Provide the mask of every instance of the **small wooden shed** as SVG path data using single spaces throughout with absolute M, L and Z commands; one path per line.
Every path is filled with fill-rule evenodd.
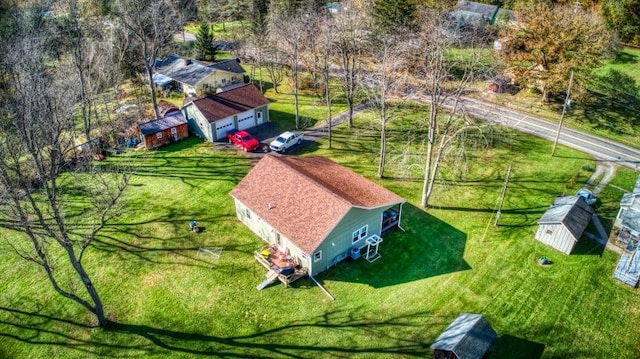
M 147 149 L 152 149 L 181 140 L 189 136 L 187 121 L 184 117 L 181 112 L 170 112 L 166 117 L 150 121 L 139 125 L 138 128 L 138 132 L 140 140 L 144 144 Z
M 479 314 L 461 313 L 441 334 L 431 346 L 434 359 L 479 359 L 483 358 L 497 337 L 496 333 L 491 327 L 485 318 Z
M 570 254 L 590 222 L 594 212 L 591 206 L 586 203 L 582 197 L 576 195 L 557 197 L 554 202 L 538 221 L 539 225 L 535 238 L 541 242 L 558 250 L 566 254 Z

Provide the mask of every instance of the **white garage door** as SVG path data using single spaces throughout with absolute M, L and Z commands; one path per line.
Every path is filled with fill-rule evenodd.
M 227 132 L 232 129 L 234 128 L 234 123 L 233 118 L 229 118 L 221 120 L 215 122 L 216 134 L 216 139 L 219 140 L 225 138 Z
M 252 114 L 244 114 L 238 116 L 238 129 L 241 130 L 247 129 L 255 126 L 254 115 Z

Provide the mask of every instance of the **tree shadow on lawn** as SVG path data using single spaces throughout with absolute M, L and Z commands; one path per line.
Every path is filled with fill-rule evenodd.
M 488 359 L 537 359 L 541 358 L 545 348 L 545 344 L 534 342 L 507 334 L 501 335 L 491 347 L 489 352 Z
M 384 241 L 380 246 L 379 251 L 382 257 L 371 263 L 362 258 L 354 262 L 350 260 L 340 264 L 319 276 L 322 280 L 362 283 L 378 288 L 401 284 L 445 274 L 472 269 L 463 258 L 467 237 L 465 233 L 415 207 L 407 202 L 403 207 L 401 224 L 406 231 L 397 230 L 384 234 Z
M 107 328 L 102 329 L 35 311 L 34 312 L 0 306 L 0 331 L 0 336 L 33 345 L 57 346 L 85 353 L 109 357 L 128 357 L 134 355 L 166 355 L 170 353 L 185 353 L 189 355 L 209 355 L 228 358 L 271 358 L 275 357 L 308 358 L 321 356 L 346 357 L 353 355 L 380 355 L 425 357 L 429 351 L 428 336 L 415 336 L 426 326 L 443 326 L 446 318 L 422 312 L 375 318 L 358 311 L 346 310 L 328 311 L 321 315 L 243 335 L 219 336 L 153 327 L 146 325 L 111 322 Z M 334 336 L 337 331 L 352 339 L 342 346 L 339 342 L 327 344 L 318 344 L 317 337 Z M 105 332 L 90 333 L 99 329 Z
M 255 247 L 251 244 L 241 245 L 236 242 L 212 240 L 206 233 L 193 233 L 188 227 L 188 223 L 194 217 L 187 217 L 183 219 L 178 219 L 174 216 L 151 219 L 145 222 L 112 224 L 107 226 L 92 243 L 92 248 L 116 256 L 121 260 L 130 261 L 133 257 L 148 263 L 159 264 L 175 264 L 199 267 L 211 267 L 211 262 L 207 258 L 198 256 L 198 252 L 201 247 L 222 247 L 225 253 L 236 252 L 245 255 L 250 255 Z M 169 239 L 139 233 L 138 225 L 156 222 L 169 222 L 178 227 L 174 229 L 175 233 L 181 233 L 181 235 Z M 212 226 L 221 221 L 235 222 L 235 217 L 229 215 L 216 218 L 198 218 L 199 223 L 211 223 Z M 128 237 L 132 240 L 122 240 Z M 217 263 L 215 268 L 221 268 Z M 235 271 L 231 267 L 230 272 Z

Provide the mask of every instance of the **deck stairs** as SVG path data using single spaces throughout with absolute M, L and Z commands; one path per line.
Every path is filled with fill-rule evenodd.
M 278 279 L 279 273 L 273 270 L 269 270 L 266 274 L 266 279 L 257 286 L 256 289 L 260 291 L 261 290 L 265 288 L 272 283 Z

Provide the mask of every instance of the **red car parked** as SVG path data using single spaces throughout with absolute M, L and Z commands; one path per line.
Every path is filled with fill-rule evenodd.
M 258 140 L 250 135 L 247 131 L 241 130 L 235 130 L 235 129 L 227 132 L 226 136 L 231 144 L 232 142 L 236 146 L 241 148 L 245 151 L 252 151 L 257 150 L 260 144 Z

